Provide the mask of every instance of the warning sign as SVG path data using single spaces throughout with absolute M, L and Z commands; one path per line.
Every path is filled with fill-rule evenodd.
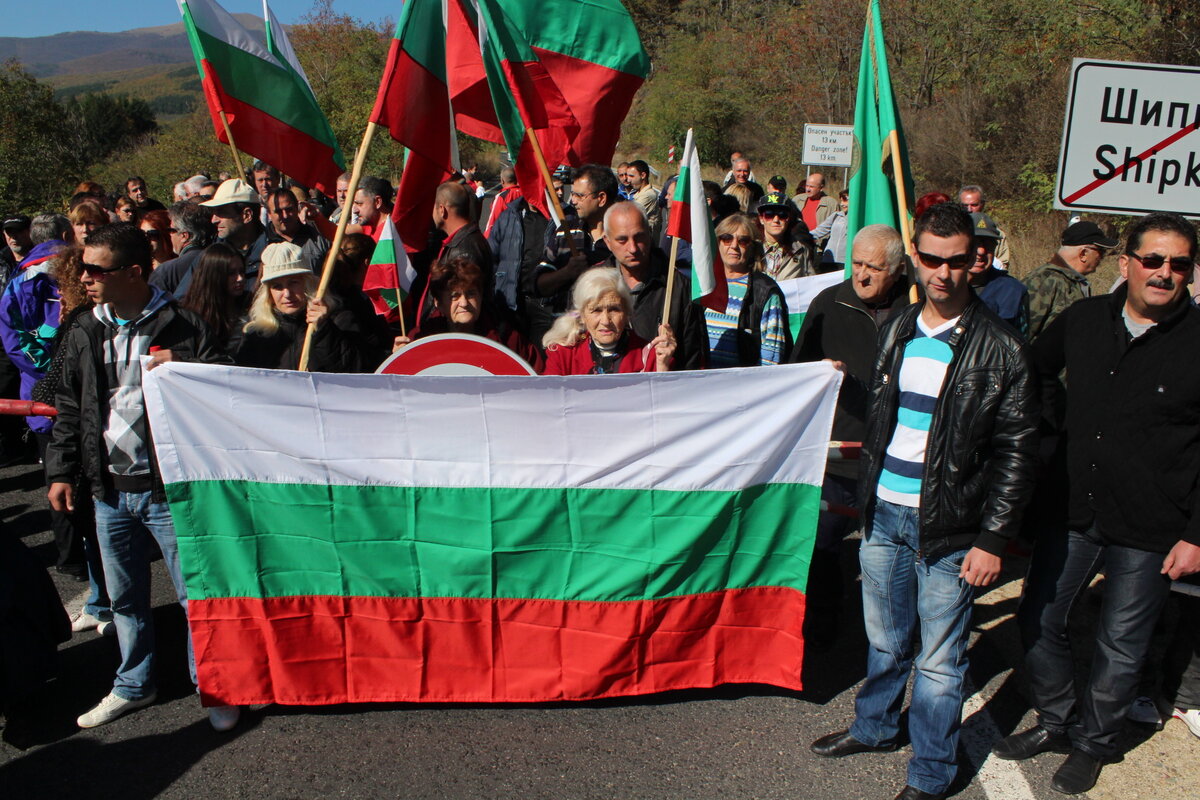
M 1173 211 L 1192 216 L 1200 215 L 1200 106 L 1200 67 L 1194 67 L 1076 59 L 1073 63 L 1054 204 L 1055 208 L 1121 214 L 1138 214 L 1153 211 Z
M 802 164 L 849 168 L 851 166 L 853 146 L 853 126 L 806 124 L 804 132 Z

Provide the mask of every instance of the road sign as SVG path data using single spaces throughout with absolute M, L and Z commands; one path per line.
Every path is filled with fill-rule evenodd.
M 1192 216 L 1200 214 L 1200 136 L 1195 133 L 1200 122 L 1200 67 L 1077 59 L 1073 61 L 1054 202 L 1055 208 L 1118 214 L 1138 214 L 1154 211 L 1174 211 Z
M 807 165 L 850 168 L 853 148 L 853 125 L 828 125 L 806 124 L 804 134 L 804 145 L 801 164 Z
M 536 375 L 533 369 L 515 353 L 497 342 L 476 335 L 451 333 L 431 336 L 417 340 L 389 357 L 376 370 L 377 374 L 458 376 L 473 375 Z

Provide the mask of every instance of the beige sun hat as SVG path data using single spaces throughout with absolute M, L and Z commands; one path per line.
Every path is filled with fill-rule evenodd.
M 295 275 L 313 275 L 311 269 L 304 263 L 302 249 L 293 243 L 278 242 L 267 245 L 263 251 L 259 278 L 262 283 Z
M 201 206 L 213 208 L 236 203 L 245 203 L 260 204 L 260 198 L 256 191 L 244 181 L 239 179 L 229 179 L 220 184 L 213 198 L 200 204 Z

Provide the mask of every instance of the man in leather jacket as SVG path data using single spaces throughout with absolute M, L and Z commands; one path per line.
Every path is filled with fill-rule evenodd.
M 932 208 L 917 221 L 911 255 L 926 298 L 891 318 L 883 327 L 872 379 L 860 471 L 864 538 L 860 553 L 865 624 L 869 643 L 867 677 L 856 698 L 856 718 L 850 729 L 825 736 L 812 744 L 813 752 L 826 758 L 898 749 L 899 719 L 908 673 L 916 666 L 908 729 L 913 747 L 905 786 L 896 800 L 943 798 L 956 773 L 958 732 L 965 692 L 968 635 L 974 588 L 990 585 L 999 574 L 1005 545 L 1016 533 L 1033 488 L 1039 414 L 1035 375 L 1023 341 L 971 292 L 968 269 L 975 255 L 971 217 L 957 205 L 946 203 Z M 920 649 L 913 642 L 920 619 Z

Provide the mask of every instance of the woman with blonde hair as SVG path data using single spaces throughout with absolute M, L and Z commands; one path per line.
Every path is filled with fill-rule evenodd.
M 632 331 L 633 301 L 629 288 L 617 268 L 590 268 L 577 279 L 573 288 L 571 309 L 557 319 L 542 341 L 546 351 L 545 375 L 601 374 L 664 371 L 670 371 L 676 346 L 675 335 L 668 324 L 660 324 L 657 337 L 648 344 Z
M 87 201 L 80 203 L 70 210 L 67 216 L 72 226 L 75 246 L 82 247 L 86 244 L 87 235 L 98 228 L 109 224 L 109 215 L 97 202 Z
M 724 267 L 728 296 L 725 310 L 717 311 L 708 308 L 704 310 L 709 339 L 709 368 L 782 364 L 792 347 L 786 302 L 776 282 L 763 272 L 763 248 L 760 231 L 754 220 L 744 214 L 733 214 L 721 221 L 716 228 L 717 247 Z
M 730 185 L 725 189 L 724 193 L 734 198 L 737 202 L 741 213 L 748 213 L 750 204 L 754 199 L 754 194 L 752 189 L 748 185 L 735 183 Z

